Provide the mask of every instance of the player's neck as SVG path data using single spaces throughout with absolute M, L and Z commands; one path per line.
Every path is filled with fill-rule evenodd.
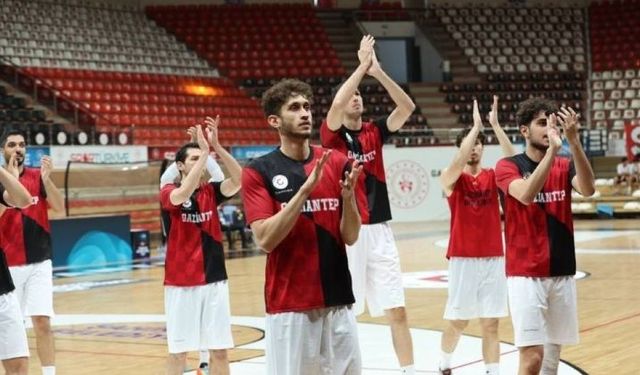
M 361 129 L 362 127 L 362 117 L 360 116 L 356 118 L 349 118 L 351 117 L 344 116 L 342 122 L 345 127 L 350 130 L 357 131 Z
M 475 177 L 476 176 L 480 173 L 482 169 L 479 162 L 474 164 L 466 164 L 464 168 L 463 169 L 464 172 Z
M 302 161 L 306 160 L 309 156 L 310 152 L 309 139 L 295 139 L 287 138 L 283 137 L 281 144 L 280 149 L 283 154 L 291 159 L 295 160 Z
M 529 143 L 526 148 L 525 154 L 533 161 L 537 163 L 539 163 L 543 158 L 546 152 L 542 150 L 535 147 Z

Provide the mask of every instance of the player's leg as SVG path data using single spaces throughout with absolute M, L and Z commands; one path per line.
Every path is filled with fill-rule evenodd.
M 0 358 L 7 375 L 23 375 L 28 373 L 28 363 L 29 349 L 22 315 L 18 300 L 14 291 L 0 296 L 0 328 Z
M 544 357 L 541 374 L 545 375 L 557 373 L 560 359 L 561 345 L 576 345 L 579 341 L 579 333 L 577 307 L 577 293 L 575 279 L 571 276 L 550 278 L 553 280 L 553 285 L 549 292 L 549 307 L 547 315 L 547 329 L 548 341 L 544 346 Z
M 505 273 L 505 268 L 504 257 L 492 257 L 488 258 L 483 258 L 479 260 L 480 273 L 479 304 L 480 323 L 482 328 L 483 346 L 483 356 L 486 368 L 487 375 L 495 375 L 499 373 L 500 348 L 499 333 L 499 318 L 508 316 L 507 285 Z
M 40 263 L 32 264 L 31 274 L 26 283 L 24 289 L 24 305 L 23 315 L 32 317 L 31 318 L 36 339 L 36 343 L 38 355 L 42 368 L 42 375 L 55 375 L 55 341 L 51 325 L 51 319 L 54 315 L 53 306 L 53 283 L 52 264 L 50 259 Z
M 323 329 L 323 338 L 320 356 L 323 360 L 324 365 L 322 366 L 326 375 L 333 374 L 358 375 L 361 373 L 361 358 L 357 330 L 357 322 L 351 306 L 344 306 L 326 309 L 325 322 Z
M 322 361 L 320 357 L 322 337 L 323 319 L 322 319 L 324 308 L 301 312 L 288 312 L 272 314 L 267 314 L 265 318 L 265 331 L 267 375 L 295 375 L 302 374 L 317 375 L 322 374 Z
M 514 333 L 515 346 L 519 349 L 519 375 L 538 374 L 542 365 L 543 353 L 543 345 L 547 341 L 545 312 L 548 307 L 548 282 L 543 278 L 517 277 L 509 277 L 507 281 L 510 308 Z
M 210 353 L 210 359 L 209 368 L 210 374 L 223 375 L 228 375 L 230 371 L 227 350 L 234 347 L 231 326 L 231 316 L 229 298 L 228 282 L 225 280 L 206 285 L 202 287 L 203 297 L 203 308 L 201 320 L 201 329 L 200 334 L 201 340 L 200 347 L 205 347 L 209 349 Z
M 200 292 L 199 288 L 195 287 L 185 287 L 165 286 L 164 292 L 166 323 L 167 340 L 169 355 L 168 354 L 166 374 L 171 375 L 182 375 L 186 366 L 187 353 L 191 351 L 197 351 L 200 347 L 200 318 L 202 310 Z
M 414 374 L 413 345 L 405 307 L 404 291 L 399 257 L 392 231 L 387 222 L 379 224 L 369 225 L 372 237 L 369 244 L 370 252 L 367 269 L 367 293 L 368 305 L 371 316 L 378 316 L 385 315 L 390 326 L 394 348 L 400 366 L 405 374 Z

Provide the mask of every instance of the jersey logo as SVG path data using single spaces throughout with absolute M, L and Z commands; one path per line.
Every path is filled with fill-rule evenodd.
M 39 202 L 39 197 L 37 196 L 32 196 L 31 199 L 31 205 L 37 205 Z
M 191 200 L 190 199 L 186 201 L 181 205 L 185 208 L 186 209 L 187 209 L 191 208 L 192 204 Z
M 288 180 L 286 176 L 279 174 L 281 175 L 277 175 L 272 178 L 272 183 L 275 188 L 279 189 L 283 189 L 287 187 L 288 185 Z

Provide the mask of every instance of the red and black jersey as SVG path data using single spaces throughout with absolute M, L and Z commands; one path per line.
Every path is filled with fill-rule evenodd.
M 165 276 L 164 285 L 179 286 L 194 286 L 203 285 L 227 279 L 222 241 L 222 234 L 218 215 L 217 206 L 229 198 L 223 195 L 220 189 L 222 182 L 215 182 L 201 184 L 194 192 L 189 199 L 180 205 L 173 205 L 170 200 L 170 193 L 179 187 L 174 184 L 167 184 L 161 189 L 160 196 L 164 226 L 167 236 L 167 249 L 165 263 Z
M 15 289 L 8 266 L 7 260 L 4 251 L 0 248 L 0 295 L 7 294 Z M 8 206 L 4 199 L 4 193 L 5 189 L 4 186 L 0 185 L 0 204 Z
M 382 148 L 386 140 L 395 133 L 390 132 L 387 126 L 387 117 L 373 122 L 363 122 L 361 129 L 356 131 L 350 130 L 343 126 L 338 130 L 334 132 L 330 130 L 326 120 L 322 123 L 320 131 L 321 142 L 324 147 L 334 149 L 345 155 L 350 159 L 354 159 L 363 164 L 363 172 L 360 176 L 360 182 L 362 189 L 358 189 L 358 204 L 361 209 L 362 224 L 375 224 L 391 220 L 391 213 L 386 182 Z
M 514 180 L 528 178 L 539 164 L 523 153 L 499 161 L 496 168 L 497 184 L 504 197 L 504 206 L 506 241 L 506 267 L 508 276 L 518 276 L 541 277 L 574 275 L 576 271 L 576 263 L 571 204 L 571 181 L 575 175 L 575 169 L 572 161 L 563 157 L 556 157 L 543 187 L 530 205 L 524 205 L 508 193 L 509 186 Z
M 276 248 L 268 254 L 265 275 L 265 296 L 267 313 L 302 311 L 333 306 L 354 304 L 351 279 L 348 267 L 346 249 L 340 230 L 342 204 L 340 180 L 350 165 L 346 157 L 337 152 L 332 152 L 323 169 L 322 179 L 308 197 L 291 231 Z M 244 168 L 242 179 L 243 202 L 248 222 L 270 218 L 279 212 L 300 189 L 325 149 L 311 146 L 310 156 L 304 161 L 293 160 L 282 153 L 279 148 L 268 154 L 254 160 Z
M 24 209 L 8 207 L 0 218 L 0 246 L 5 252 L 9 266 L 17 266 L 42 262 L 51 258 L 51 243 L 50 226 L 47 209 L 46 192 L 39 168 L 25 168 L 19 178 L 20 183 L 26 188 L 32 197 L 32 204 Z
M 448 198 L 451 213 L 450 236 L 447 257 L 494 257 L 503 255 L 503 249 L 497 186 L 495 180 L 495 173 L 493 169 L 483 169 L 476 177 L 463 172 L 455 183 L 452 193 Z

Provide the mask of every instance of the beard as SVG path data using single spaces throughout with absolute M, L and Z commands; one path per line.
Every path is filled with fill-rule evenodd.
M 285 125 L 280 128 L 280 131 L 282 135 L 290 138 L 302 140 L 306 140 L 311 138 L 311 132 L 307 133 L 297 133 L 293 131 L 293 126 L 289 125 Z
M 530 141 L 531 146 L 536 149 L 543 152 L 546 152 L 549 147 L 548 143 L 547 145 L 546 145 L 541 142 L 535 141 Z
M 478 165 L 480 161 L 479 159 L 471 159 L 467 161 L 467 165 L 472 166 Z

